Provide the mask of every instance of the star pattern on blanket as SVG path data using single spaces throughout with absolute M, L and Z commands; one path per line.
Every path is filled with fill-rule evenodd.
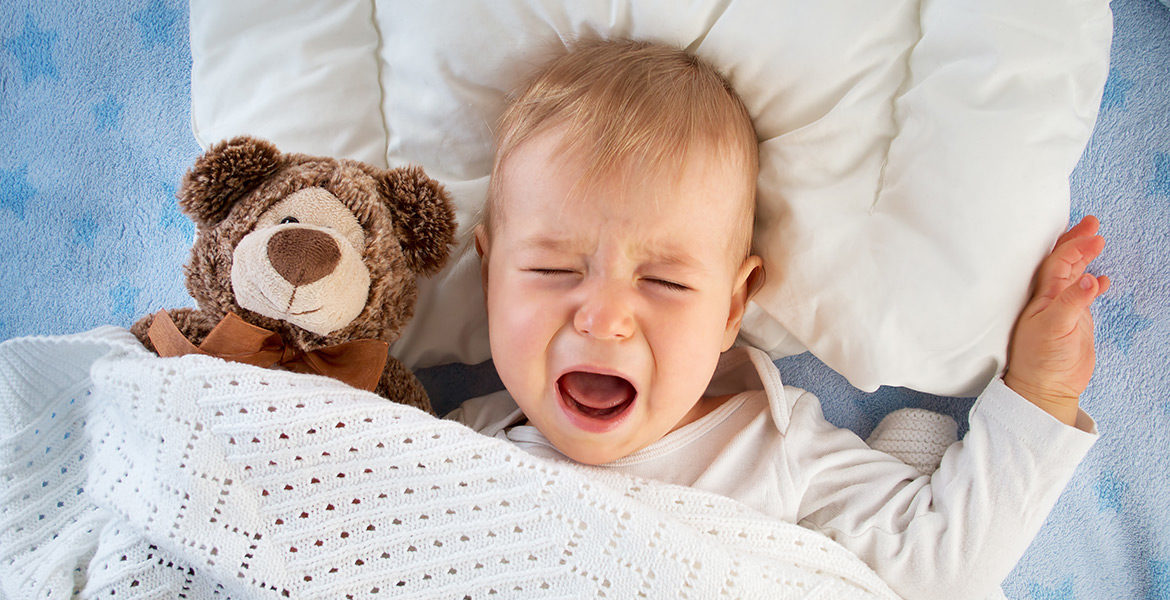
M 1121 75 L 1117 70 L 1111 70 L 1105 84 L 1102 98 L 1101 107 L 1102 111 L 1110 109 L 1119 108 L 1124 110 L 1128 93 L 1135 83 Z
M 1148 318 L 1137 312 L 1133 293 L 1126 293 L 1115 296 L 1110 292 L 1097 299 L 1095 319 L 1097 336 L 1102 339 L 1111 341 L 1127 355 L 1134 342 L 1136 335 L 1150 327 L 1152 321 Z
M 59 35 L 53 31 L 40 28 L 31 15 L 26 14 L 22 31 L 18 36 L 5 40 L 3 46 L 19 61 L 24 82 L 28 83 L 40 77 L 56 80 L 60 78 L 53 52 Z
M 1155 171 L 1150 183 L 1150 193 L 1166 197 L 1170 197 L 1170 153 L 1162 152 L 1156 152 L 1153 159 Z
M 163 183 L 164 197 L 168 199 L 163 205 L 159 220 L 160 225 L 166 229 L 178 229 L 183 235 L 185 240 L 193 240 L 195 235 L 195 226 L 191 219 L 184 215 L 180 210 L 176 199 L 177 187 L 171 183 Z
M 92 249 L 94 244 L 98 227 L 96 221 L 92 218 L 74 218 L 71 222 L 73 236 L 72 237 L 72 243 L 76 245 L 88 247 Z
M 96 126 L 99 131 L 112 131 L 120 129 L 121 116 L 124 108 L 124 104 L 116 99 L 113 94 L 109 94 L 99 102 L 93 106 L 92 111 L 96 122 Z
M 134 13 L 133 18 L 138 24 L 140 28 L 144 47 L 150 49 L 159 46 L 169 47 L 175 44 L 177 37 L 176 33 L 182 16 L 182 11 L 169 7 L 163 0 L 154 0 L 149 6 Z
M 9 210 L 19 217 L 23 218 L 26 205 L 37 195 L 37 189 L 27 181 L 28 165 L 25 164 L 14 170 L 8 170 L 0 169 L 0 207 Z
M 123 279 L 109 292 L 110 302 L 110 311 L 115 315 L 124 319 L 129 319 L 135 316 L 138 312 L 136 308 L 138 298 L 142 291 L 141 287 L 131 285 L 128 279 Z
M 1146 595 L 1146 600 L 1164 600 L 1170 597 L 1170 561 L 1156 560 L 1150 560 L 1149 565 L 1150 581 L 1150 585 Z
M 1032 583 L 1028 585 L 1029 597 L 1033 600 L 1074 600 L 1076 597 L 1074 593 L 1074 579 L 1070 576 L 1060 583 L 1059 587 L 1049 587 L 1045 585 L 1036 583 Z
M 1128 484 L 1120 480 L 1111 472 L 1106 472 L 1101 475 L 1093 486 L 1096 493 L 1098 502 L 1098 507 L 1100 511 L 1111 510 L 1117 513 L 1122 512 L 1122 497 L 1128 489 Z

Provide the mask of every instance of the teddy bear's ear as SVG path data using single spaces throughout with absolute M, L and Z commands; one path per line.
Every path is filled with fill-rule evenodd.
M 198 159 L 184 177 L 178 195 L 180 208 L 201 227 L 215 225 L 225 218 L 236 201 L 279 168 L 281 153 L 269 142 L 245 136 L 240 136 L 214 145 Z
M 432 274 L 441 269 L 450 252 L 456 227 L 453 210 L 448 195 L 439 183 L 427 177 L 420 167 L 407 167 L 382 172 L 379 178 L 383 199 L 393 216 L 399 241 L 411 269 L 419 274 Z

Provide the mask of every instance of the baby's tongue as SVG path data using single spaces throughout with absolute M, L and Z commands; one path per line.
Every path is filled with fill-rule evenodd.
M 590 408 L 599 409 L 607 409 L 620 405 L 633 397 L 634 390 L 631 384 L 624 379 L 619 377 L 585 372 L 570 372 L 562 377 L 561 382 L 564 391 L 576 402 Z

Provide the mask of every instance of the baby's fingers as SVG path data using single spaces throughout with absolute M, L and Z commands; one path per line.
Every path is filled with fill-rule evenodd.
M 1075 282 L 1082 278 L 1089 264 L 1099 256 L 1104 249 L 1105 241 L 1101 236 L 1091 235 L 1070 238 L 1059 243 L 1041 265 L 1037 282 L 1037 297 L 1055 298 Z
M 1108 276 L 1105 276 L 1097 276 L 1098 284 L 1099 289 L 1096 294 L 1097 297 L 1101 296 L 1108 290 L 1111 285 L 1111 281 Z
M 1058 238 L 1055 246 L 1058 246 L 1064 242 L 1074 238 L 1092 236 L 1096 234 L 1099 227 L 1099 221 L 1094 215 L 1086 215 L 1080 222 L 1072 227 Z
M 1099 278 L 1090 274 L 1083 274 L 1059 293 L 1047 309 L 1049 321 L 1059 335 L 1073 331 L 1083 317 L 1087 315 L 1092 302 L 1110 286 L 1110 280 L 1104 276 Z

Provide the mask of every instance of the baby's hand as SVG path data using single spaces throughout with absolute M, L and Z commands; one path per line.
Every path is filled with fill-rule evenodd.
M 1009 387 L 1066 424 L 1074 425 L 1077 417 L 1079 397 L 1089 383 L 1094 367 L 1093 325 L 1089 307 L 1093 300 L 1109 288 L 1110 282 L 1106 276 L 1096 277 L 1085 272 L 1087 267 L 1103 250 L 1106 241 L 1097 234 L 1098 220 L 1087 215 L 1083 220 L 1060 237 L 1051 253 L 1042 263 L 1036 276 L 1034 295 L 1018 317 L 1009 348 L 1008 368 L 1003 380 Z

